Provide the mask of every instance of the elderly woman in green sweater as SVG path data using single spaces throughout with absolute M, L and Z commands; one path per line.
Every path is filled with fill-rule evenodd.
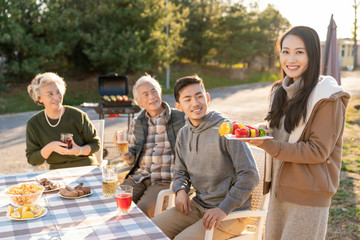
M 35 76 L 28 88 L 28 93 L 37 105 L 44 106 L 44 109 L 33 116 L 28 120 L 26 128 L 26 155 L 28 162 L 32 165 L 40 165 L 46 161 L 50 165 L 50 169 L 96 165 L 98 164 L 94 153 L 98 151 L 100 147 L 100 139 L 97 135 L 96 131 L 86 113 L 74 107 L 63 105 L 63 99 L 66 89 L 66 84 L 62 78 L 55 73 L 47 72 Z M 61 133 L 70 133 L 74 135 L 71 141 L 71 148 L 68 149 L 68 144 L 60 141 L 60 137 Z

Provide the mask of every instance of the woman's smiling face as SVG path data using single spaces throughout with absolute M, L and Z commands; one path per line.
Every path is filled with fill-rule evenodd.
M 55 111 L 59 110 L 62 106 L 63 99 L 63 95 L 60 90 L 57 84 L 53 82 L 51 82 L 41 87 L 41 93 L 39 97 L 39 101 L 44 104 L 44 107 L 49 111 Z
M 282 46 L 280 54 L 280 63 L 282 68 L 287 75 L 295 81 L 302 76 L 308 67 L 308 63 L 309 61 L 308 56 L 305 45 L 302 39 L 295 35 L 289 35 L 285 37 L 282 43 Z

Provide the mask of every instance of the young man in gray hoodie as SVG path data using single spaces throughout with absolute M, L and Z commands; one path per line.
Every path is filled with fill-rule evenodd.
M 153 219 L 154 223 L 171 239 L 204 239 L 206 229 L 210 229 L 214 226 L 215 239 L 226 239 L 232 236 L 240 234 L 246 226 L 247 219 L 238 219 L 219 222 L 234 210 L 250 209 L 251 193 L 259 181 L 259 177 L 256 166 L 250 150 L 246 144 L 240 141 L 229 140 L 220 136 L 217 129 L 225 121 L 230 121 L 220 113 L 213 111 L 208 112 L 207 109 L 211 96 L 206 92 L 202 79 L 195 75 L 178 79 L 174 88 L 174 93 L 176 101 L 175 107 L 187 115 L 187 124 L 178 133 L 176 144 L 174 178 L 172 188 L 176 194 L 175 207 L 164 212 Z M 191 185 L 196 189 L 196 196 L 191 200 L 188 195 Z

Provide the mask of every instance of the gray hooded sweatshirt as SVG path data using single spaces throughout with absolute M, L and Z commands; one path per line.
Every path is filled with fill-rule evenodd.
M 196 189 L 196 195 L 193 199 L 203 207 L 208 208 L 220 207 L 227 215 L 234 210 L 250 209 L 251 193 L 259 181 L 259 175 L 253 158 L 251 152 L 246 143 L 240 141 L 230 140 L 220 136 L 217 129 L 223 121 L 230 121 L 218 112 L 212 111 L 207 114 L 204 119 L 198 127 L 194 127 L 187 118 L 187 124 L 179 132 L 177 137 L 176 146 L 173 188 L 174 192 L 184 189 L 188 193 L 191 185 Z

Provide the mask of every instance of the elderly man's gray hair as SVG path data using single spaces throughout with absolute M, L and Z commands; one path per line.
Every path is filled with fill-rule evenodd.
M 136 102 L 139 102 L 138 98 L 139 98 L 137 89 L 141 84 L 146 83 L 146 82 L 151 84 L 155 89 L 158 93 L 160 97 L 161 96 L 162 90 L 160 85 L 159 82 L 149 75 L 147 74 L 138 79 L 134 85 L 132 89 L 134 98 Z

